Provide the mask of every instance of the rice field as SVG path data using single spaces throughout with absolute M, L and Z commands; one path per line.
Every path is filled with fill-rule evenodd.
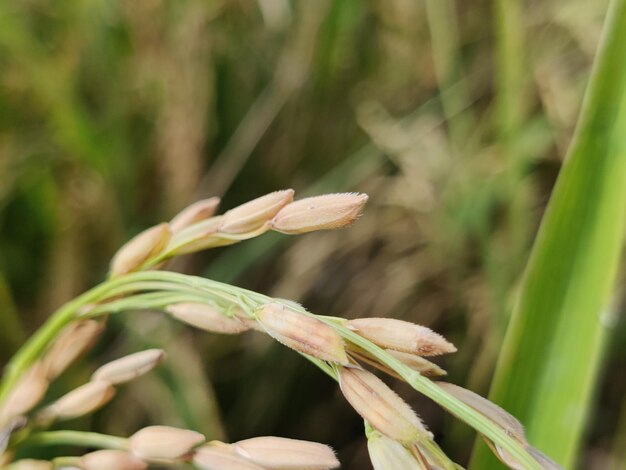
M 626 197 L 626 1 L 466 2 L 439 0 L 408 1 L 164 0 L 61 2 L 34 1 L 0 3 L 0 363 L 4 368 L 0 414 L 0 465 L 14 459 L 54 460 L 56 465 L 140 467 L 157 459 L 185 459 L 200 468 L 233 468 L 243 455 L 254 455 L 250 464 L 270 469 L 281 458 L 309 452 L 321 468 L 363 469 L 386 448 L 407 468 L 505 468 L 475 431 L 507 447 L 501 458 L 510 468 L 558 468 L 534 454 L 536 448 L 563 468 L 621 469 L 626 463 L 626 382 L 620 373 L 626 362 L 621 261 Z M 388 399 L 375 405 L 405 429 L 388 428 L 359 400 L 359 386 L 377 387 L 383 378 Z M 141 434 L 180 443 L 180 454 L 157 455 L 141 446 Z M 500 405 L 502 413 L 461 386 Z M 369 375 L 353 372 L 354 363 L 362 364 Z M 423 358 L 430 347 L 445 355 Z M 108 438 L 86 439 L 89 431 Z M 423 349 L 407 350 L 405 340 Z

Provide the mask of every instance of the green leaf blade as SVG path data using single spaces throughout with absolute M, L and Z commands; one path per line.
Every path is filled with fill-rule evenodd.
M 566 468 L 573 468 L 598 374 L 607 331 L 602 315 L 610 302 L 624 237 L 626 205 L 626 54 L 622 51 L 626 40 L 626 0 L 614 0 L 607 16 L 604 34 L 573 142 L 556 184 L 531 255 L 517 305 L 509 326 L 495 376 L 490 398 L 527 424 L 528 440 Z M 472 468 L 499 468 L 483 449 L 475 455 Z

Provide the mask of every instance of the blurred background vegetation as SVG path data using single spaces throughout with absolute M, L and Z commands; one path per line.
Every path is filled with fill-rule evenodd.
M 0 3 L 0 364 L 4 362 L 52 310 L 104 278 L 109 258 L 124 241 L 147 226 L 167 219 L 193 200 L 213 195 L 222 196 L 224 209 L 277 189 L 292 187 L 300 195 L 351 190 L 371 195 L 365 215 L 352 229 L 292 238 L 275 234 L 178 262 L 173 268 L 298 301 L 316 313 L 346 316 L 394 316 L 430 326 L 453 340 L 460 352 L 442 362 L 451 381 L 486 395 L 514 296 L 535 232 L 572 134 L 608 2 L 565 1 L 341 0 L 206 0 L 66 1 L 24 0 Z M 74 427 L 126 435 L 151 422 L 192 427 L 214 438 L 238 439 L 269 434 L 316 440 L 335 446 L 346 469 L 369 468 L 361 419 L 340 398 L 336 385 L 303 359 L 261 336 L 219 337 L 192 331 L 148 311 L 112 319 L 110 330 L 92 354 L 50 390 L 51 397 L 81 383 L 99 362 L 148 346 L 163 345 L 170 355 L 163 368 L 125 387 L 111 405 L 91 418 L 77 420 Z M 626 381 L 621 373 L 626 364 L 624 319 L 613 318 L 615 332 L 581 457 L 581 468 L 620 468 L 626 447 Z M 399 390 L 422 416 L 452 458 L 466 464 L 473 442 L 472 432 L 402 385 Z

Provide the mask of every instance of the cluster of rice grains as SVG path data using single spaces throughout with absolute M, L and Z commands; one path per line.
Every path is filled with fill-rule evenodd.
M 195 431 L 167 426 L 149 426 L 138 431 L 127 439 L 118 438 L 115 448 L 109 448 L 90 452 L 80 457 L 62 457 L 52 462 L 43 460 L 23 459 L 10 464 L 7 468 L 11 470 L 51 470 L 55 468 L 65 468 L 95 470 L 143 470 L 152 465 L 162 468 L 180 468 L 181 464 L 189 463 L 201 470 L 262 470 L 266 469 L 303 470 L 329 469 L 338 467 L 339 463 L 333 451 L 327 446 L 313 442 L 277 437 L 259 437 L 244 440 L 230 444 L 217 441 L 206 441 L 205 436 Z
M 532 468 L 557 468 L 526 444 L 521 426 L 513 417 L 488 401 L 460 387 L 427 380 L 446 373 L 424 357 L 454 352 L 456 347 L 430 329 L 403 321 L 384 318 L 346 319 L 313 315 L 294 302 L 278 299 L 217 282 L 174 273 L 154 271 L 175 256 L 235 243 L 271 230 L 293 234 L 348 226 L 356 220 L 368 198 L 362 194 L 331 194 L 294 201 L 292 189 L 272 193 L 215 216 L 218 200 L 214 198 L 194 203 L 170 221 L 144 231 L 121 248 L 111 262 L 110 279 L 53 316 L 48 331 L 56 332 L 47 344 L 41 337 L 26 344 L 18 362 L 22 373 L 6 386 L 0 408 L 0 463 L 15 469 L 71 467 L 85 469 L 142 469 L 151 464 L 164 465 L 190 464 L 199 469 L 296 469 L 323 470 L 340 466 L 332 450 L 325 445 L 276 437 L 260 437 L 229 444 L 214 441 L 208 442 L 197 432 L 164 426 L 150 426 L 127 438 L 90 434 L 74 444 L 101 449 L 79 457 L 60 457 L 50 462 L 26 460 L 12 462 L 12 446 L 37 438 L 33 431 L 42 430 L 56 422 L 88 414 L 105 405 L 114 396 L 116 387 L 151 370 L 164 358 L 164 351 L 155 349 L 139 352 L 106 364 L 95 371 L 90 381 L 49 404 L 38 407 L 51 381 L 94 343 L 104 324 L 101 315 L 137 308 L 152 308 L 163 311 L 180 321 L 204 331 L 233 335 L 249 330 L 260 331 L 306 357 L 336 381 L 347 401 L 364 420 L 370 456 L 376 470 L 416 469 L 459 469 L 439 448 L 430 433 L 412 409 L 378 377 L 363 367 L 368 365 L 415 385 L 407 377 L 420 377 L 436 390 L 461 404 L 516 441 L 508 450 L 526 449 L 537 464 Z M 490 441 L 497 455 L 512 468 L 523 468 L 506 449 Z M 54 439 L 54 432 L 42 433 L 38 439 Z M 72 434 L 68 434 L 64 443 L 71 443 Z M 64 329 L 56 328 L 65 321 Z
M 190 206 L 177 215 L 170 223 L 163 223 L 149 229 L 138 235 L 119 250 L 111 264 L 111 277 L 138 270 L 157 266 L 166 259 L 179 255 L 231 244 L 260 235 L 270 230 L 281 232 L 287 234 L 300 234 L 312 231 L 345 227 L 355 221 L 367 200 L 367 196 L 363 194 L 331 194 L 294 201 L 294 190 L 284 190 L 274 192 L 237 207 L 220 216 L 214 216 L 219 201 L 215 198 L 200 201 Z

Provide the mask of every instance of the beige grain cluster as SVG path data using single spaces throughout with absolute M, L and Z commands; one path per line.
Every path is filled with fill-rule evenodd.
M 199 470 L 329 470 L 338 468 L 340 464 L 331 448 L 325 445 L 313 442 L 271 436 L 252 438 L 229 444 L 218 441 L 207 442 L 203 435 L 195 431 L 168 426 L 149 426 L 138 431 L 127 439 L 127 443 L 124 449 L 104 449 L 88 453 L 79 458 L 71 458 L 74 468 L 85 470 L 144 470 L 153 465 L 177 468 L 186 464 L 191 464 Z M 33 470 L 54 468 L 51 462 L 40 460 L 19 460 L 7 467 L 13 470 Z
M 287 301 L 275 300 L 253 309 L 246 306 L 189 302 L 168 305 L 163 309 L 175 319 L 205 331 L 226 334 L 238 334 L 252 329 L 264 332 L 282 344 L 304 355 L 326 362 L 337 377 L 342 394 L 366 423 L 369 454 L 376 470 L 439 468 L 442 462 L 433 450 L 433 437 L 410 406 L 377 376 L 363 368 L 362 362 L 394 375 L 394 371 L 363 346 L 366 341 L 381 348 L 398 361 L 424 375 L 442 376 L 446 372 L 424 357 L 456 352 L 456 348 L 442 336 L 423 326 L 390 318 L 322 319 Z M 197 202 L 183 210 L 168 223 L 159 224 L 139 234 L 120 249 L 111 261 L 110 276 L 117 276 L 144 269 L 157 268 L 171 257 L 204 249 L 236 243 L 271 230 L 291 234 L 346 227 L 357 219 L 367 199 L 367 195 L 352 193 L 322 195 L 294 201 L 294 191 L 289 189 L 268 194 L 215 216 L 219 199 L 213 198 Z M 204 436 L 194 431 L 166 426 L 148 426 L 131 436 L 125 449 L 108 449 L 91 452 L 77 459 L 76 467 L 86 470 L 116 468 L 122 470 L 141 470 L 152 464 L 177 465 L 189 461 L 202 470 L 226 469 L 239 470 L 320 470 L 336 468 L 339 464 L 332 450 L 322 444 L 275 437 L 260 437 L 229 444 L 216 441 L 207 442 Z M 0 413 L 0 423 L 28 412 L 43 398 L 50 381 L 60 374 L 91 345 L 102 329 L 101 324 L 93 320 L 82 320 L 73 323 L 62 332 L 40 361 L 33 364 L 8 397 Z M 70 419 L 93 412 L 112 399 L 116 386 L 148 372 L 162 360 L 164 351 L 153 349 L 130 355 L 104 365 L 94 372 L 89 382 L 66 394 L 42 410 L 39 417 L 48 421 Z M 443 388 L 487 416 L 511 434 L 523 437 L 516 422 L 508 421 L 505 413 L 500 414 L 484 402 L 444 384 Z M 49 462 L 35 463 L 47 469 Z
M 229 469 L 234 470 L 326 470 L 338 468 L 340 464 L 331 448 L 325 445 L 313 442 L 277 437 L 269 436 L 248 439 L 231 444 L 226 444 L 216 441 L 210 442 L 196 450 L 193 460 L 194 465 L 201 470 Z
M 113 277 L 139 270 L 159 267 L 165 259 L 210 248 L 234 244 L 272 230 L 288 234 L 298 234 L 318 230 L 336 229 L 350 225 L 357 219 L 367 200 L 367 195 L 354 193 L 329 194 L 294 201 L 294 190 L 288 189 L 271 193 L 248 202 L 217 216 L 214 215 L 220 199 L 213 198 L 197 202 L 183 210 L 168 223 L 162 223 L 148 229 L 136 236 L 127 243 L 114 255 L 110 268 L 110 276 Z
M 382 348 L 391 356 L 421 374 L 438 376 L 446 374 L 440 367 L 424 358 L 457 351 L 454 345 L 428 328 L 404 321 L 384 318 L 367 318 L 334 322 L 326 322 L 287 301 L 275 301 L 262 305 L 249 318 L 240 310 L 230 308 L 224 311 L 216 306 L 192 303 L 169 306 L 166 310 L 177 319 L 204 330 L 222 333 L 238 333 L 251 328 L 259 329 L 284 345 L 300 353 L 330 363 L 337 372 L 340 388 L 346 399 L 372 430 L 368 446 L 376 470 L 389 470 L 399 468 L 435 468 L 443 462 L 424 443 L 434 444 L 433 437 L 410 406 L 377 376 L 361 367 L 359 360 L 394 374 L 391 370 L 359 346 L 343 338 L 335 324 L 344 326 L 364 339 Z M 211 443 L 203 446 L 195 453 L 194 462 L 199 468 L 231 468 L 235 469 L 292 468 L 287 466 L 268 467 L 259 459 L 240 460 L 241 452 L 237 453 L 236 449 L 246 450 L 248 446 L 243 444 L 233 446 Z
M 375 375 L 357 366 L 338 368 L 340 387 L 346 399 L 363 418 L 372 431 L 368 433 L 368 450 L 375 470 L 416 469 L 440 468 L 442 463 L 437 455 L 431 454 L 429 445 L 436 446 L 432 436 L 412 409 L 400 397 Z M 387 318 L 362 318 L 346 321 L 344 325 L 360 336 L 383 349 L 390 355 L 412 369 L 424 375 L 444 375 L 445 371 L 423 357 L 440 355 L 457 351 L 454 345 L 435 332 L 423 326 L 399 320 Z M 356 345 L 348 344 L 348 352 L 355 358 L 396 376 L 393 371 Z
M 339 463 L 332 450 L 327 446 L 312 442 L 268 436 L 249 439 L 230 444 L 217 441 L 205 442 L 204 436 L 192 431 L 164 426 L 152 426 L 139 431 L 129 439 L 129 452 L 147 463 L 157 463 L 173 465 L 185 461 L 191 461 L 197 468 L 211 470 L 215 469 L 300 470 L 324 470 L 338 467 Z
M 47 421 L 71 419 L 91 413 L 108 403 L 116 393 L 115 385 L 130 381 L 146 373 L 158 365 L 164 356 L 164 351 L 157 349 L 152 349 L 129 355 L 105 364 L 95 371 L 90 381 L 67 393 L 43 409 L 39 415 L 41 419 Z
M 281 343 L 301 353 L 332 363 L 337 372 L 340 388 L 345 398 L 362 417 L 372 430 L 369 447 L 373 462 L 376 470 L 437 468 L 442 462 L 426 443 L 435 446 L 432 435 L 426 428 L 411 407 L 377 376 L 361 367 L 358 361 L 366 357 L 367 362 L 389 372 L 383 364 L 378 363 L 375 357 L 366 353 L 357 345 L 343 339 L 331 321 L 327 323 L 283 302 L 267 303 L 255 313 L 254 317 L 267 333 Z M 455 346 L 440 335 L 425 327 L 407 322 L 383 318 L 368 318 L 345 321 L 343 325 L 373 344 L 385 349 L 388 354 L 424 375 L 444 375 L 445 371 L 423 357 L 444 354 L 456 351 Z M 231 459 L 232 455 L 225 453 L 223 449 L 211 449 L 211 458 Z
M 203 330 L 221 333 L 238 333 L 252 328 L 263 331 L 282 344 L 300 353 L 330 363 L 336 371 L 341 391 L 347 400 L 372 430 L 369 447 L 376 470 L 388 470 L 396 468 L 436 468 L 441 461 L 437 455 L 433 455 L 424 443 L 434 443 L 433 437 L 410 406 L 377 376 L 361 367 L 359 360 L 395 375 L 391 370 L 359 346 L 343 338 L 337 325 L 343 325 L 366 340 L 382 348 L 391 356 L 421 374 L 437 376 L 446 374 L 440 367 L 424 358 L 457 351 L 454 345 L 428 328 L 408 322 L 384 318 L 367 318 L 334 322 L 325 322 L 290 302 L 277 300 L 263 305 L 247 317 L 240 309 L 231 307 L 225 310 L 210 305 L 189 303 L 169 306 L 166 310 L 177 319 Z M 210 443 L 199 449 L 193 461 L 201 468 L 218 468 L 251 469 L 265 468 L 260 461 L 242 461 L 232 447 L 221 444 Z M 246 450 L 242 443 L 239 448 Z
M 74 458 L 74 467 L 84 470 L 144 470 L 151 464 L 176 465 L 191 461 L 198 469 L 321 470 L 337 468 L 339 463 L 331 449 L 324 445 L 312 442 L 276 437 L 259 437 L 228 444 L 215 441 L 208 443 L 203 435 L 195 431 L 167 426 L 148 426 L 130 436 L 124 449 L 105 449 L 88 453 L 79 458 Z M 157 349 L 151 349 L 126 356 L 103 365 L 94 372 L 90 381 L 63 396 L 40 412 L 40 418 L 47 421 L 69 419 L 91 413 L 105 404 L 112 398 L 115 392 L 114 386 L 131 380 L 151 370 L 162 360 L 164 353 Z M 34 377 L 45 381 L 47 388 L 46 368 L 38 362 L 22 380 L 23 384 L 14 389 L 20 393 L 30 394 L 34 397 L 24 401 L 20 406 L 25 409 L 41 398 L 40 387 L 35 387 Z M 24 459 L 10 464 L 8 468 L 15 470 L 34 470 L 55 468 L 50 461 Z
M 270 436 L 248 439 L 231 444 L 215 441 L 207 442 L 202 434 L 189 430 L 166 426 L 150 426 L 139 431 L 128 439 L 128 453 L 143 462 L 150 464 L 176 465 L 185 462 L 192 462 L 196 468 L 210 470 L 226 469 L 233 470 L 246 469 L 269 470 L 324 470 L 338 467 L 339 463 L 332 450 L 327 446 L 318 443 Z M 133 470 L 140 467 L 116 467 L 122 470 Z M 96 468 L 86 467 L 85 470 L 96 470 Z
M 4 401 L 0 410 L 0 425 L 18 416 L 26 414 L 43 399 L 51 381 L 57 377 L 73 362 L 91 346 L 102 331 L 102 324 L 94 320 L 74 321 L 63 330 L 48 349 L 40 361 L 35 362 L 23 375 Z

